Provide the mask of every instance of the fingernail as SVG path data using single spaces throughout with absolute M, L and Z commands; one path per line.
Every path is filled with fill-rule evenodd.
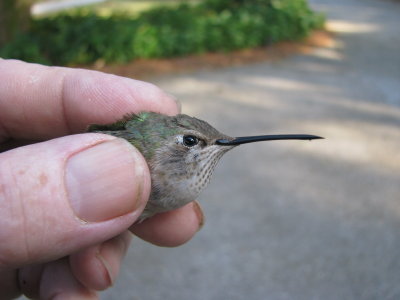
M 78 218 L 90 222 L 99 222 L 118 217 L 133 211 L 140 206 L 141 200 L 145 167 L 145 163 L 139 152 L 127 142 L 121 139 L 115 139 L 110 141 L 104 142 L 82 151 L 69 158 L 67 162 L 65 179 L 68 197 L 72 208 Z
M 106 283 L 104 287 L 109 287 L 113 285 L 118 274 L 121 265 L 121 261 L 125 255 L 128 249 L 129 245 L 129 241 L 131 238 L 131 234 L 126 231 L 125 236 L 121 235 L 107 241 L 100 245 L 96 254 L 96 258 L 100 261 L 104 268 L 104 278 Z M 128 238 L 125 237 L 128 236 Z
M 201 207 L 197 201 L 193 201 L 193 208 L 198 219 L 199 224 L 198 231 L 200 231 L 203 226 L 205 221 L 204 214 Z
M 112 271 L 112 269 L 110 265 L 105 258 L 101 255 L 100 250 L 97 254 L 96 252 L 96 257 L 100 262 L 104 268 L 105 272 L 106 272 L 105 277 L 106 277 L 105 280 L 107 281 L 106 285 L 107 287 L 111 287 L 114 283 L 115 281 L 115 277 Z
M 170 98 L 174 100 L 177 106 L 179 114 L 180 112 L 181 114 L 182 109 L 182 105 L 180 101 L 181 100 L 176 99 L 178 98 L 172 94 L 171 94 L 167 92 L 166 93 Z

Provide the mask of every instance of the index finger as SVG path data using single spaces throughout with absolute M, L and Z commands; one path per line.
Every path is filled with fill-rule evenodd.
M 152 111 L 170 115 L 178 113 L 178 108 L 175 100 L 155 85 L 141 81 L 88 70 L 59 67 L 50 67 L 13 60 L 0 60 L 0 142 L 11 138 L 18 139 L 41 140 L 84 131 L 88 124 L 99 123 L 111 123 L 130 113 L 137 113 L 143 111 Z

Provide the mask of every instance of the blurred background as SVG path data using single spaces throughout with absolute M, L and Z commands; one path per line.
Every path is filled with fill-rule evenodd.
M 209 186 L 199 198 L 206 216 L 205 226 L 189 243 L 178 248 L 158 248 L 135 238 L 114 287 L 100 294 L 101 299 L 347 299 L 400 299 L 400 34 L 400 2 L 385 0 L 304 0 L 104 1 L 79 1 L 83 6 L 77 7 L 75 1 L 21 1 L 1 1 L 0 55 L 49 64 L 87 67 L 149 80 L 178 97 L 183 102 L 183 112 L 206 120 L 223 132 L 232 136 L 283 133 L 306 133 L 324 136 L 325 140 L 312 141 L 281 141 L 243 145 L 223 157 Z M 310 43 L 313 37 L 324 41 Z

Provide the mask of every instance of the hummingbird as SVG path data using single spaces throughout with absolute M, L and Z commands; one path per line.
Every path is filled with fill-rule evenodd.
M 321 139 L 322 137 L 304 134 L 266 135 L 238 137 L 231 137 L 221 133 L 205 121 L 183 114 L 169 116 L 151 112 L 142 112 L 138 114 L 128 114 L 122 119 L 114 123 L 105 125 L 93 124 L 88 127 L 88 132 L 95 132 L 102 133 L 125 139 L 140 151 L 148 164 L 151 176 L 151 191 L 149 199 L 145 208 L 138 220 L 140 222 L 159 213 L 179 208 L 196 199 L 200 193 L 209 183 L 214 170 L 221 157 L 230 150 L 242 144 L 264 141 L 277 140 L 306 140 Z

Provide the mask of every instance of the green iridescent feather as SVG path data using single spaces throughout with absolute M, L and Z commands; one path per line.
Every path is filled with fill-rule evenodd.
M 177 128 L 169 126 L 173 117 L 168 118 L 168 117 L 155 113 L 149 112 L 143 112 L 138 114 L 129 114 L 124 116 L 123 119 L 119 120 L 114 123 L 105 125 L 93 124 L 88 127 L 88 132 L 96 132 L 108 134 L 128 140 L 132 144 L 144 155 L 146 159 L 150 159 L 154 156 L 154 151 L 159 148 L 166 139 L 177 133 Z

